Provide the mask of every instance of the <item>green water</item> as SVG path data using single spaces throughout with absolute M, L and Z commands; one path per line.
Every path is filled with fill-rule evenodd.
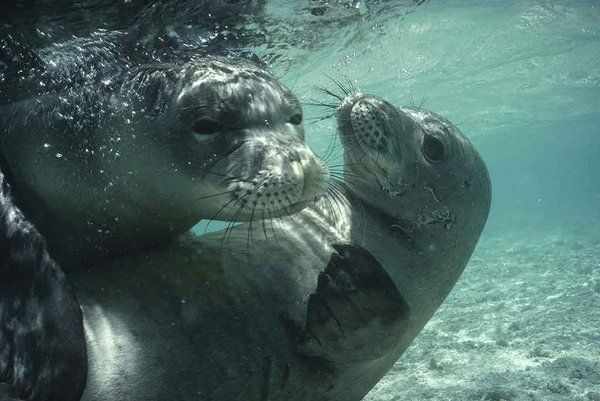
M 316 22 L 307 19 L 298 3 L 281 1 L 268 3 L 266 13 L 273 28 L 269 44 L 255 48 L 271 65 L 276 74 L 306 102 L 324 99 L 315 87 L 335 87 L 328 77 L 352 80 L 360 90 L 381 96 L 398 105 L 420 105 L 448 117 L 474 142 L 488 164 L 494 185 L 494 202 L 488 230 L 527 227 L 567 226 L 571 223 L 599 225 L 600 213 L 600 91 L 600 3 L 593 1 L 458 1 L 429 1 L 417 7 L 408 2 L 366 2 L 342 22 L 324 19 Z M 324 116 L 324 110 L 306 106 L 307 140 L 318 154 L 325 154 L 335 131 L 333 118 L 312 124 L 310 119 Z M 340 151 L 338 146 L 334 154 L 339 159 Z
M 415 8 L 395 2 L 396 8 L 377 3 L 360 10 L 360 17 L 334 29 L 330 24 L 308 34 L 305 42 L 290 47 L 272 64 L 275 71 L 305 102 L 323 97 L 314 86 L 334 87 L 329 77 L 351 80 L 362 91 L 382 96 L 398 105 L 417 104 L 449 117 L 472 140 L 488 164 L 493 184 L 493 204 L 489 222 L 478 249 L 450 298 L 384 380 L 365 398 L 370 401 L 403 401 L 600 400 L 600 274 L 600 3 L 593 1 L 431 1 Z M 333 119 L 307 124 L 308 141 L 321 155 L 326 153 L 335 129 Z M 293 5 L 281 3 L 273 13 L 288 21 L 296 18 L 281 11 Z M 306 107 L 307 120 L 325 115 L 321 109 Z M 339 146 L 334 153 L 334 163 L 339 162 Z M 306 22 L 297 16 L 298 25 L 306 27 Z
M 334 79 L 350 83 L 362 92 L 380 96 L 397 105 L 417 105 L 441 114 L 456 124 L 475 145 L 486 162 L 492 179 L 493 199 L 489 222 L 464 274 L 444 304 L 389 373 L 366 397 L 365 401 L 600 401 L 600 1 L 413 0 L 267 0 L 252 2 L 266 6 L 254 15 L 240 17 L 239 26 L 218 26 L 219 32 L 206 31 L 200 25 L 193 45 L 214 37 L 235 48 L 235 43 L 260 56 L 275 74 L 304 101 L 307 142 L 332 165 L 341 165 L 341 149 L 336 140 L 334 118 L 326 118 L 327 111 L 308 104 L 328 99 L 317 87 L 335 89 Z M 196 34 L 183 22 L 175 20 L 187 12 L 183 6 L 164 30 L 167 35 L 177 31 L 186 43 Z M 72 36 L 72 27 L 45 32 L 41 23 L 35 42 L 45 44 Z M 76 25 L 80 31 L 118 28 L 96 20 L 93 6 Z M 198 234 L 224 228 L 224 222 L 202 222 L 194 229 Z M 32 25 L 28 12 L 23 12 L 20 28 Z M 231 42 L 225 42 L 226 31 L 234 32 Z M 54 25 L 52 17 L 44 23 Z

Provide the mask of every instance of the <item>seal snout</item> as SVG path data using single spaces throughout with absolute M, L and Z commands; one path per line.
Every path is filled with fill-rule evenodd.
M 234 197 L 239 200 L 240 204 L 256 210 L 270 212 L 274 212 L 291 204 L 293 199 L 297 199 L 301 195 L 302 187 L 296 184 L 294 180 L 287 175 L 283 174 L 274 174 L 270 171 L 263 170 L 250 182 L 240 182 L 235 185 L 235 190 Z
M 383 153 L 386 150 L 388 143 L 384 122 L 380 115 L 379 107 L 367 98 L 363 98 L 356 102 L 352 107 L 350 114 L 350 123 L 356 138 L 363 147 L 373 149 Z
M 236 180 L 230 183 L 229 188 L 235 201 L 235 207 L 240 209 L 241 214 L 236 215 L 238 219 L 242 220 L 249 216 L 252 218 L 262 216 L 264 218 L 277 217 L 298 211 L 316 200 L 325 193 L 328 184 L 326 168 L 308 148 L 285 148 L 271 147 L 264 154 L 257 172 L 242 174 L 253 178 L 245 180 Z
M 339 130 L 347 148 L 360 148 L 361 153 L 374 154 L 378 156 L 387 154 L 390 140 L 389 125 L 387 121 L 389 117 L 387 103 L 381 99 L 373 96 L 358 93 L 353 95 L 346 97 L 339 106 L 337 112 L 337 117 Z

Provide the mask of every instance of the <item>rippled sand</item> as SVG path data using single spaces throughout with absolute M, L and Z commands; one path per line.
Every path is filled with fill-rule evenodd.
M 445 303 L 393 369 L 364 400 L 369 401 L 464 401 L 600 401 L 600 233 L 594 235 L 581 229 L 571 233 L 556 231 L 484 237 L 463 276 Z

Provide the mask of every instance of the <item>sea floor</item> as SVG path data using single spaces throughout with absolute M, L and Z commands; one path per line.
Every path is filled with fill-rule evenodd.
M 383 380 L 366 396 L 366 401 L 600 401 L 600 233 L 593 235 L 585 228 L 569 233 L 560 230 L 484 236 L 463 276 L 449 297 L 412 345 Z

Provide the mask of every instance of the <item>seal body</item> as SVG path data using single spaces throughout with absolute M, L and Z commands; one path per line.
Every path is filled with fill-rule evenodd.
M 36 400 L 53 401 L 78 401 L 85 385 L 87 366 L 86 347 L 83 330 L 81 309 L 63 273 L 47 252 L 45 241 L 35 228 L 25 217 L 13 200 L 8 180 L 0 170 L 0 277 L 0 374 L 0 399 L 4 401 Z
M 113 255 L 161 243 L 186 231 L 203 218 L 248 221 L 297 212 L 325 189 L 325 170 L 304 142 L 301 107 L 294 95 L 261 67 L 241 59 L 200 58 L 177 64 L 131 65 L 115 43 L 115 33 L 103 33 L 59 44 L 36 54 L 36 72 L 41 88 L 30 88 L 29 96 L 0 107 L 0 152 L 5 160 L 3 168 L 9 172 L 21 207 L 48 240 L 50 252 L 66 268 L 91 255 Z
M 144 400 L 155 399 L 359 401 L 378 382 L 414 339 L 450 291 L 468 261 L 486 221 L 490 203 L 490 183 L 485 165 L 473 147 L 451 123 L 429 111 L 398 108 L 377 97 L 358 94 L 348 96 L 338 108 L 338 122 L 345 153 L 346 177 L 329 196 L 289 218 L 236 227 L 229 231 L 178 242 L 165 250 L 128 259 L 90 274 L 73 276 L 83 307 L 91 370 L 83 399 L 87 401 L 113 399 Z M 99 276 L 100 271 L 112 272 Z

